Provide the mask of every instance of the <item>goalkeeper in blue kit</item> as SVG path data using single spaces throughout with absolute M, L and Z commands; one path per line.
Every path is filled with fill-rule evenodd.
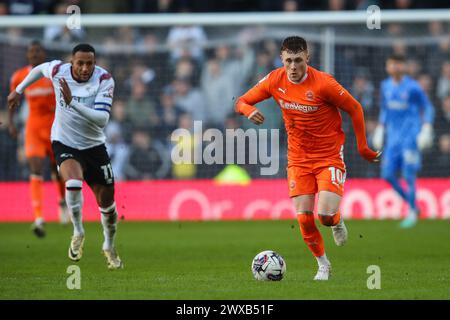
M 433 140 L 433 134 L 434 108 L 426 94 L 415 80 L 405 74 L 406 70 L 405 57 L 398 55 L 391 55 L 386 62 L 386 70 L 389 77 L 381 82 L 380 93 L 380 106 L 379 123 L 375 130 L 372 141 L 374 148 L 380 149 L 384 146 L 381 168 L 381 175 L 409 205 L 409 211 L 407 216 L 402 222 L 400 227 L 407 228 L 414 226 L 417 222 L 420 214 L 416 200 L 416 182 L 417 174 L 421 167 L 421 151 L 432 146 Z M 405 190 L 400 184 L 398 177 L 399 171 L 409 187 Z

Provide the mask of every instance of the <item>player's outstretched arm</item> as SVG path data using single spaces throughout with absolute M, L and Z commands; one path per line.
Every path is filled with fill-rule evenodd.
M 45 68 L 48 68 L 49 63 L 43 63 L 33 68 L 21 83 L 13 90 L 11 92 L 8 96 L 7 100 L 8 108 L 10 109 L 14 109 L 18 107 L 20 103 L 21 97 L 22 94 L 27 87 L 41 78 L 45 75 L 44 72 Z
M 366 137 L 364 117 L 363 109 L 359 102 L 346 90 L 332 77 L 330 75 L 326 80 L 322 93 L 326 100 L 333 105 L 347 112 L 350 116 L 352 120 L 352 123 L 356 137 L 358 150 L 361 156 L 368 161 L 373 162 L 378 162 L 381 154 L 381 151 L 374 151 L 369 148 Z
M 435 110 L 433 105 L 424 91 L 419 87 L 414 92 L 413 98 L 417 99 L 422 112 L 422 125 L 419 133 L 417 137 L 417 144 L 420 150 L 423 150 L 432 147 L 434 138 L 433 128 L 433 124 L 435 116 Z
M 244 96 L 243 96 L 238 99 L 238 100 L 236 104 L 236 112 L 237 112 L 245 116 L 252 122 L 257 125 L 259 125 L 263 123 L 265 119 L 263 114 L 252 104 L 251 104 L 245 100 Z
M 63 77 L 60 81 L 61 93 L 64 99 L 66 104 L 71 107 L 75 110 L 81 115 L 88 120 L 95 123 L 97 125 L 102 128 L 105 127 L 108 122 L 109 118 L 109 113 L 103 110 L 90 109 L 81 103 L 73 99 L 70 89 L 65 79 Z
M 348 103 L 344 106 L 340 108 L 345 111 L 349 114 L 352 120 L 352 123 L 356 137 L 358 150 L 361 156 L 368 161 L 373 162 L 378 162 L 380 157 L 381 153 L 380 151 L 374 151 L 369 148 L 366 137 L 365 128 L 364 115 L 362 106 L 351 96 L 347 99 Z
M 256 85 L 245 93 L 243 96 L 239 97 L 235 105 L 235 111 L 240 114 L 248 118 L 249 120 L 257 125 L 259 125 L 263 123 L 265 119 L 263 114 L 255 107 L 255 104 L 267 99 L 271 96 L 269 86 L 269 76 L 266 76 Z

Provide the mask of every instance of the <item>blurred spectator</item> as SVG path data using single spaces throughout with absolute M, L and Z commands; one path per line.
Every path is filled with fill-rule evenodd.
M 353 75 L 355 71 L 355 52 L 352 48 L 343 46 L 337 46 L 336 50 L 335 65 L 335 76 L 338 82 L 340 82 L 344 87 L 348 88 L 351 86 L 352 82 Z
M 164 143 L 169 142 L 171 133 L 178 127 L 179 119 L 182 113 L 182 109 L 177 106 L 175 102 L 174 91 L 173 87 L 167 85 L 162 91 L 159 101 L 159 105 L 157 108 L 157 113 L 159 120 L 159 125 L 155 131 L 159 139 Z
M 167 43 L 171 49 L 171 58 L 174 62 L 183 57 L 189 57 L 194 59 L 200 62 L 203 60 L 203 46 L 207 39 L 206 34 L 201 26 L 192 26 L 186 25 L 184 26 L 175 26 L 170 29 L 167 39 Z
M 109 123 L 113 123 L 117 124 L 120 128 L 121 136 L 128 145 L 131 141 L 131 137 L 133 128 L 133 124 L 131 122 L 127 117 L 127 108 L 124 101 L 117 98 L 113 103 L 111 110 L 112 114 Z
M 295 12 L 299 10 L 299 2 L 295 0 L 284 0 L 282 6 L 282 10 L 285 12 Z
M 206 120 L 209 127 L 223 129 L 224 120 L 228 115 L 234 111 L 233 98 L 233 79 L 228 76 L 221 68 L 219 61 L 216 59 L 212 59 L 208 61 L 206 66 L 203 71 L 201 81 L 201 87 L 206 105 Z
M 215 57 L 219 63 L 222 71 L 231 81 L 233 85 L 233 96 L 240 94 L 250 75 L 251 74 L 254 62 L 254 50 L 250 46 L 243 42 L 234 50 L 229 45 L 219 45 L 215 51 Z
M 401 10 L 411 9 L 413 8 L 413 4 L 412 0 L 395 0 L 394 3 L 394 9 L 403 9 Z
M 183 161 L 180 163 L 174 162 L 172 166 L 172 177 L 175 179 L 191 179 L 196 177 L 197 171 L 197 167 L 193 160 L 194 160 L 195 145 L 199 137 L 194 137 L 193 126 L 193 121 L 192 116 L 188 113 L 184 113 L 179 117 L 179 121 L 178 125 L 179 129 L 184 129 L 190 135 L 184 135 L 177 141 L 173 141 L 171 153 L 176 155 L 182 157 Z
M 127 105 L 127 117 L 131 122 L 135 126 L 153 126 L 157 124 L 157 119 L 154 102 L 147 96 L 147 92 L 146 85 L 141 80 L 137 80 L 132 83 L 131 89 L 131 95 Z
M 150 95 L 155 97 L 159 95 L 162 89 L 171 79 L 168 71 L 169 67 L 168 62 L 167 52 L 160 50 L 161 45 L 158 37 L 152 33 L 147 33 L 142 36 L 137 46 L 137 51 L 139 55 L 137 60 L 147 67 L 147 71 L 145 81 L 149 87 L 149 91 Z
M 353 81 L 353 84 L 350 91 L 357 101 L 361 103 L 365 111 L 369 115 L 374 115 L 375 110 L 374 109 L 374 103 L 373 105 L 374 97 L 374 91 L 375 91 L 373 83 L 369 80 L 367 72 L 363 71 L 359 71 L 356 75 Z
M 422 65 L 417 59 L 413 58 L 408 58 L 406 62 L 406 66 L 408 75 L 417 80 L 422 70 Z
M 82 27 L 70 29 L 65 25 L 57 25 L 49 26 L 45 27 L 44 32 L 44 40 L 47 41 L 64 42 L 71 43 L 81 41 L 85 36 L 85 32 Z M 69 4 L 64 2 L 60 2 L 62 3 L 57 4 L 54 10 L 53 14 L 62 15 L 66 15 L 66 11 Z
M 133 180 L 158 179 L 166 177 L 170 168 L 170 159 L 167 158 L 167 155 L 163 145 L 158 141 L 153 139 L 145 128 L 137 128 L 133 134 L 132 139 L 132 144 L 130 148 L 128 163 L 125 170 L 125 174 L 127 178 Z
M 43 1 L 41 0 L 7 0 L 8 4 L 9 4 L 8 8 L 9 14 L 14 15 L 27 15 L 36 14 L 40 13 L 44 6 L 43 5 Z
M 427 53 L 425 59 L 428 70 L 429 73 L 435 75 L 441 73 L 442 67 L 441 63 L 450 57 L 450 39 L 442 39 L 435 45 L 427 46 Z
M 263 41 L 263 51 L 265 51 L 270 57 L 270 62 L 269 66 L 273 66 L 271 67 L 276 68 L 283 66 L 280 56 L 280 48 L 278 43 L 273 39 L 268 39 Z M 309 46 L 308 50 L 311 56 L 311 45 L 309 42 L 308 45 Z
M 18 148 L 18 144 L 17 141 L 11 138 L 8 131 L 8 125 L 7 127 L 8 119 L 7 112 L 3 110 L 0 110 L 0 175 L 0 181 L 16 180 L 21 177 L 18 176 L 17 160 L 16 156 Z
M 438 80 L 437 87 L 437 97 L 441 99 L 442 99 L 447 96 L 450 95 L 450 60 L 446 60 L 442 65 L 442 69 L 441 74 Z
M 328 0 L 328 5 L 327 9 L 331 11 L 337 11 L 346 10 L 346 0 Z
M 4 2 L 0 1 L 0 16 L 3 15 L 7 15 L 8 13 L 8 7 L 6 2 Z
M 435 128 L 437 132 L 444 133 L 450 133 L 450 95 L 443 98 L 441 104 L 441 108 L 437 110 L 437 113 L 435 123 Z
M 450 134 L 448 133 L 440 136 L 438 141 L 439 147 L 439 152 L 438 156 L 436 160 L 436 175 L 440 176 L 441 177 L 449 177 L 450 175 Z
M 261 50 L 257 52 L 256 59 L 256 65 L 254 68 L 253 73 L 250 80 L 251 84 L 254 85 L 260 81 L 260 80 L 266 76 L 274 69 L 269 52 L 264 50 Z
M 429 74 L 423 73 L 417 78 L 417 80 L 422 88 L 430 99 L 431 98 L 434 96 L 434 86 L 432 77 Z
M 193 88 L 191 82 L 187 79 L 182 78 L 178 79 L 175 79 L 172 84 L 174 91 L 175 103 L 185 112 L 190 113 L 194 121 L 205 121 L 207 116 L 205 110 L 205 99 L 201 91 L 197 88 Z
M 198 82 L 199 76 L 193 61 L 189 58 L 186 57 L 179 59 L 176 64 L 174 75 L 174 79 L 187 79 L 194 85 L 198 84 Z
M 109 123 L 105 129 L 106 141 L 106 145 L 108 153 L 110 157 L 115 180 L 118 181 L 125 180 L 125 171 L 128 159 L 129 149 L 122 136 L 122 131 L 121 127 L 119 123 L 114 121 Z

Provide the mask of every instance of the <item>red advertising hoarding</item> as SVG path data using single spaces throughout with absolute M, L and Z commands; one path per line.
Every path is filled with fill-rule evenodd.
M 257 219 L 289 219 L 295 217 L 294 208 L 289 198 L 286 180 L 255 180 L 247 185 L 220 185 L 210 180 L 120 182 L 116 184 L 116 201 L 120 216 L 127 220 L 234 220 Z M 378 179 L 349 179 L 345 185 L 344 197 L 341 204 L 341 211 L 346 219 L 400 219 L 406 215 L 407 207 L 385 181 Z M 442 219 L 450 219 L 450 179 L 419 179 L 417 197 L 422 213 L 421 218 Z M 31 209 L 28 182 L 0 183 L 0 221 L 31 221 L 33 217 Z M 44 217 L 46 221 L 58 221 L 57 193 L 56 186 L 49 182 L 44 184 Z M 92 193 L 85 184 L 83 191 L 84 197 L 83 220 L 88 221 L 99 221 L 99 212 Z

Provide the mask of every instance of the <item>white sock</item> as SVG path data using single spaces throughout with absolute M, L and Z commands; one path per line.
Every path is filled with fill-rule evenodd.
M 329 265 L 327 266 L 331 265 L 330 261 L 327 258 L 326 254 L 322 255 L 324 256 L 316 257 L 316 259 L 320 268 L 321 265 Z
M 103 228 L 104 233 L 104 237 L 103 250 L 109 250 L 114 247 L 114 240 L 117 228 L 117 216 L 118 216 L 115 203 L 112 204 L 112 205 L 106 208 L 99 208 L 101 215 L 101 221 Z
M 82 223 L 82 207 L 83 203 L 82 186 L 82 181 L 80 180 L 71 179 L 65 182 L 66 189 L 65 196 L 66 203 L 71 215 L 71 219 L 74 227 L 74 236 L 84 235 L 84 231 Z
M 35 220 L 35 224 L 38 225 L 43 225 L 44 223 L 44 221 L 42 217 L 37 218 Z

